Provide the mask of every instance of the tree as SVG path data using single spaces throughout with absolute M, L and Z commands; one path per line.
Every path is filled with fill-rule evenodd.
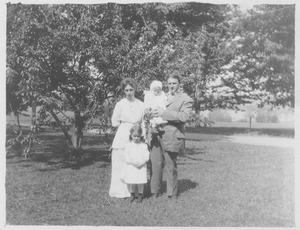
M 22 135 L 23 133 L 20 122 L 19 115 L 25 115 L 21 113 L 28 108 L 28 103 L 24 103 L 22 96 L 19 92 L 20 92 L 19 88 L 20 78 L 19 74 L 11 68 L 7 68 L 6 73 L 6 114 L 11 114 L 11 113 L 16 117 L 18 128 L 18 132 L 16 132 L 16 137 L 12 138 L 7 141 L 7 149 L 18 149 L 20 148 L 23 141 Z M 21 151 L 23 152 L 23 148 Z
M 105 129 L 108 118 L 101 114 L 109 114 L 121 93 L 119 82 L 126 77 L 133 77 L 139 82 L 138 97 L 143 100 L 143 89 L 149 85 L 150 81 L 156 79 L 164 81 L 170 72 L 176 70 L 182 75 L 185 92 L 194 98 L 196 113 L 208 109 L 223 108 L 238 109 L 237 105 L 259 100 L 275 104 L 288 104 L 293 95 L 293 86 L 291 80 L 293 76 L 293 47 L 290 41 L 285 45 L 283 35 L 292 36 L 293 26 L 289 26 L 286 22 L 293 22 L 289 16 L 276 17 L 279 7 L 264 8 L 254 11 L 248 16 L 240 12 L 236 6 L 228 5 L 218 5 L 188 2 L 170 4 L 158 3 L 136 4 L 117 4 L 113 3 L 94 5 L 36 5 L 8 4 L 7 37 L 7 65 L 17 73 L 18 88 L 12 89 L 30 105 L 42 105 L 41 117 L 48 119 L 49 113 L 61 128 L 73 153 L 80 152 L 84 129 L 97 117 L 101 118 Z M 280 32 L 270 35 L 265 25 L 269 18 L 265 17 L 266 12 L 274 21 L 272 28 Z M 60 118 L 64 118 L 73 125 L 69 132 Z M 293 14 L 293 8 L 286 6 L 282 12 Z M 67 117 L 65 110 L 73 111 L 73 117 Z M 262 29 L 258 32 L 257 25 L 261 25 Z M 283 91 L 280 91 L 280 84 L 283 84 Z M 254 25 L 253 20 L 258 20 Z
M 295 13 L 295 9 L 293 5 L 259 5 L 249 12 L 251 14 L 236 17 L 231 23 L 232 35 L 224 46 L 224 59 L 228 61 L 220 68 L 219 81 L 230 90 L 234 99 L 238 95 L 245 95 L 244 99 L 238 104 L 250 103 L 256 100 L 261 101 L 260 106 L 267 104 L 271 104 L 275 106 L 287 106 L 294 107 L 294 48 L 295 30 L 294 32 L 295 23 L 294 19 Z
M 22 97 L 19 93 L 19 89 L 18 85 L 20 81 L 20 80 L 19 76 L 17 72 L 10 68 L 7 68 L 6 73 L 6 114 L 10 114 L 12 113 L 16 116 L 18 127 L 21 132 L 21 128 L 19 120 L 19 116 L 22 112 L 23 111 L 27 109 L 28 105 L 29 104 L 23 103 Z
M 87 16 L 91 7 L 77 7 L 73 5 L 56 6 L 46 5 L 41 6 L 37 5 L 8 5 L 8 55 L 8 65 L 19 71 L 21 76 L 20 84 L 22 88 L 19 92 L 32 103 L 35 99 L 42 105 L 41 114 L 45 118 L 48 111 L 61 128 L 74 155 L 81 149 L 82 132 L 86 121 L 96 112 L 101 112 L 103 108 L 101 103 L 106 99 L 108 93 L 106 88 L 95 89 L 103 79 L 101 75 L 91 75 L 92 67 L 86 63 L 91 60 L 98 44 L 99 40 L 95 40 L 96 36 L 89 36 L 94 32 L 89 28 L 93 26 L 91 17 Z M 57 113 L 62 112 L 67 108 L 74 112 L 73 122 L 73 127 L 69 136 L 66 128 L 58 118 Z M 92 100 L 93 99 L 100 100 L 99 104 Z

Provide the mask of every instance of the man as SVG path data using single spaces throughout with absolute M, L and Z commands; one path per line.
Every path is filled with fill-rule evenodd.
M 160 195 L 162 182 L 163 170 L 165 166 L 167 189 L 167 194 L 169 198 L 177 198 L 178 185 L 177 162 L 177 156 L 184 148 L 184 124 L 189 118 L 191 111 L 192 111 L 193 101 L 190 97 L 179 89 L 180 85 L 180 78 L 178 74 L 174 74 L 169 77 L 167 81 L 169 90 L 168 95 L 168 99 L 166 107 L 166 110 L 160 108 L 152 111 L 151 115 L 155 117 L 161 117 L 168 122 L 164 128 L 164 132 L 152 136 L 151 145 L 150 144 L 151 153 L 150 157 L 151 163 L 151 192 L 156 199 Z

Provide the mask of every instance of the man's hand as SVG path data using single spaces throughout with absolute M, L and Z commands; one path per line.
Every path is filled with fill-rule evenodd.
M 158 108 L 156 109 L 155 109 L 152 111 L 151 112 L 152 117 L 162 117 L 164 112 L 164 109 L 162 108 Z

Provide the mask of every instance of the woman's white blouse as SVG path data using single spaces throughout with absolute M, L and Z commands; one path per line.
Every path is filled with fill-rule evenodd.
M 115 109 L 114 109 L 111 121 L 113 127 L 118 127 L 115 137 L 113 141 L 112 148 L 125 148 L 125 146 L 129 143 L 129 139 L 130 131 L 131 127 L 136 124 L 140 124 L 144 132 L 144 124 L 143 120 L 144 112 L 144 103 L 138 99 L 134 99 L 134 101 L 129 101 L 128 99 L 124 98 L 116 104 Z

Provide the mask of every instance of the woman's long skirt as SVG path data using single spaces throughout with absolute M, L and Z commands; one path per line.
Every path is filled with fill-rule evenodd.
M 126 164 L 124 154 L 124 149 L 113 149 L 112 154 L 112 159 L 111 182 L 109 192 L 110 197 L 123 198 L 130 197 L 129 186 L 121 180 L 121 174 L 126 166 Z

